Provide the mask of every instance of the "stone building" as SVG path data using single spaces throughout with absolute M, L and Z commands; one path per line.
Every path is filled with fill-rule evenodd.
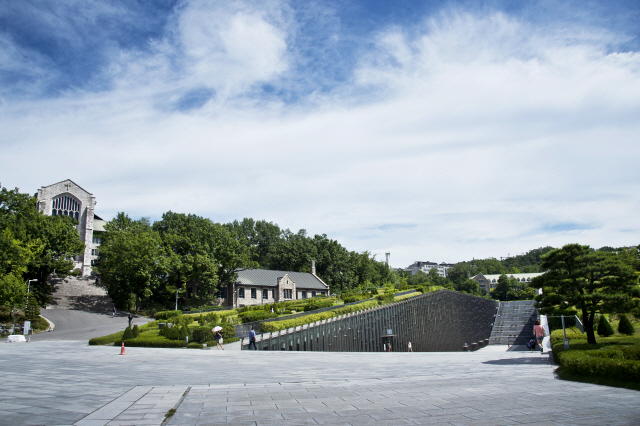
M 75 257 L 74 262 L 74 268 L 80 270 L 82 277 L 91 275 L 93 266 L 97 260 L 99 247 L 101 242 L 101 236 L 104 231 L 105 221 L 94 213 L 96 202 L 95 197 L 90 193 L 69 179 L 38 189 L 37 196 L 37 209 L 46 215 L 59 216 L 68 216 L 73 218 L 78 222 L 77 227 L 81 240 L 85 243 L 85 249 L 83 254 Z
M 265 304 L 297 299 L 304 299 L 323 295 L 329 297 L 329 286 L 316 275 L 315 265 L 312 260 L 310 273 L 257 269 L 241 269 L 237 271 L 237 278 L 235 282 L 229 284 L 220 291 L 218 295 L 221 305 L 236 307 Z
M 502 274 L 484 274 L 480 273 L 470 278 L 478 282 L 479 286 L 485 289 L 488 293 L 496 287 L 499 278 Z M 545 274 L 543 273 L 515 273 L 513 274 L 505 274 L 509 279 L 512 278 L 516 279 L 517 282 L 526 283 L 530 283 L 533 278 Z

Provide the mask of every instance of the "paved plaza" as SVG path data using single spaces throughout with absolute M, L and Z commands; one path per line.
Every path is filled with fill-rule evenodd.
M 8 425 L 160 425 L 170 409 L 177 408 L 167 425 L 207 425 L 224 424 L 247 425 L 410 425 L 417 424 L 440 425 L 638 425 L 640 417 L 640 392 L 564 381 L 555 378 L 548 353 L 506 352 L 506 347 L 490 346 L 473 353 L 347 353 L 235 351 L 135 348 L 127 348 L 127 356 L 118 356 L 119 348 L 111 346 L 92 347 L 83 342 L 43 341 L 21 344 L 0 343 L 0 360 L 4 374 L 0 391 L 0 424 Z

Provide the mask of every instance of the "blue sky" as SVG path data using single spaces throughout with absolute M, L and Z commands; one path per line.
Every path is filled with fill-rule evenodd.
M 392 266 L 405 266 L 415 260 L 448 261 L 520 253 L 533 248 L 576 242 L 597 246 L 638 244 L 639 236 L 635 212 L 640 208 L 639 174 L 640 94 L 640 4 L 636 1 L 273 1 L 1 2 L 0 7 L 0 179 L 3 185 L 27 191 L 69 178 L 96 194 L 99 214 L 108 218 L 118 211 L 157 219 L 166 210 L 199 214 L 221 222 L 248 217 L 273 221 L 285 228 L 327 234 L 352 250 L 391 253 Z

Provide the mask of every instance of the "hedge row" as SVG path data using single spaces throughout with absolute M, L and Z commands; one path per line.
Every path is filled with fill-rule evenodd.
M 155 319 L 160 320 L 165 320 L 169 318 L 182 315 L 182 311 L 180 310 L 173 310 L 171 311 L 165 311 L 157 312 L 154 316 Z
M 586 377 L 601 377 L 609 379 L 615 379 L 640 383 L 640 347 L 636 347 L 616 349 L 608 348 L 606 350 L 570 351 L 561 352 L 558 357 L 563 370 L 571 374 Z M 631 359 L 626 358 L 625 351 L 627 351 L 629 356 L 636 357 Z M 609 358 L 608 354 L 614 356 Z
M 102 345 L 111 344 L 115 342 L 119 343 L 122 339 L 124 332 L 125 331 L 121 331 L 116 333 L 105 336 L 90 339 L 88 343 L 91 345 Z
M 165 338 L 161 337 L 155 337 L 151 338 L 147 337 L 141 337 L 139 338 L 129 339 L 124 341 L 125 347 L 144 347 L 167 348 L 181 348 L 185 347 L 185 341 L 169 340 Z M 203 345 L 199 343 L 192 342 L 188 344 L 188 348 L 202 349 Z M 121 344 L 115 341 L 114 346 L 118 346 Z
M 342 315 L 374 307 L 379 305 L 378 300 L 373 300 L 354 305 L 347 306 L 328 311 L 315 314 L 311 314 L 288 320 L 276 321 L 261 323 L 261 332 L 272 332 L 286 329 L 323 320 Z

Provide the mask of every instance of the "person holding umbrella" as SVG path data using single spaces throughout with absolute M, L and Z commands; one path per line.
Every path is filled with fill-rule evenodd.
M 220 326 L 215 326 L 212 330 L 215 334 L 214 333 L 214 338 L 217 343 L 217 347 L 216 345 L 217 350 L 221 349 L 224 350 L 223 346 L 222 348 L 223 338 L 221 333 L 222 327 Z

